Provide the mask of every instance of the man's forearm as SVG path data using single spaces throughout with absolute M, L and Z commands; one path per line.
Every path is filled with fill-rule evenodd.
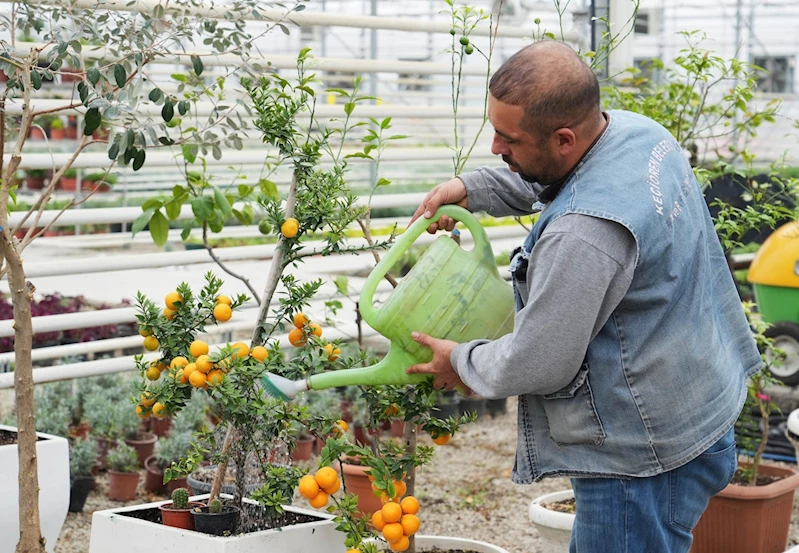
M 495 217 L 530 214 L 532 205 L 536 200 L 537 193 L 536 186 L 523 180 L 519 175 L 505 168 L 481 167 L 474 171 L 457 177 L 463 181 L 467 191 L 468 205 L 469 210 L 473 212 L 484 211 Z

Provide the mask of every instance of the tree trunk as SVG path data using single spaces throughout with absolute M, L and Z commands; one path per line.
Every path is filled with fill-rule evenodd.
M 405 455 L 410 456 L 415 455 L 417 447 L 417 420 L 405 421 L 404 438 L 406 448 Z M 416 467 L 412 466 L 408 471 L 405 479 L 406 487 L 406 494 L 409 496 L 415 496 L 415 477 Z M 416 553 L 415 541 L 415 537 L 411 536 L 409 539 L 410 544 L 407 553 Z
M 7 265 L 9 286 L 13 305 L 15 336 L 15 398 L 18 430 L 19 496 L 19 515 L 20 537 L 16 550 L 17 553 L 45 553 L 44 540 L 41 534 L 38 503 L 39 489 L 36 450 L 37 439 L 35 425 L 33 374 L 31 354 L 33 329 L 32 331 L 31 306 L 34 289 L 26 280 L 21 258 L 15 248 L 9 229 L 3 229 L 0 238 L 0 249 Z

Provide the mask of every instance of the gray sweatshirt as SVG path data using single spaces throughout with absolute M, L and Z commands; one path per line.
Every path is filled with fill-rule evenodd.
M 478 340 L 459 345 L 451 352 L 452 365 L 464 383 L 476 393 L 487 398 L 498 398 L 526 394 L 543 395 L 556 392 L 570 383 L 583 363 L 589 343 L 604 325 L 629 288 L 635 268 L 636 242 L 628 229 L 612 221 L 579 214 L 567 214 L 553 221 L 545 230 L 531 252 L 526 281 L 518 287 L 524 306 L 516 315 L 513 333 L 492 341 Z M 542 188 L 537 184 L 530 184 L 506 168 L 482 168 L 460 177 L 466 186 L 469 211 L 484 211 L 493 216 L 522 215 L 531 213 L 531 207 Z

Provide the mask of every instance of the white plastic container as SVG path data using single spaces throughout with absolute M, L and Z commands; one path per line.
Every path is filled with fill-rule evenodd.
M 571 499 L 574 495 L 572 490 L 566 490 L 548 494 L 535 498 L 531 503 L 529 509 L 529 516 L 538 531 L 542 541 L 542 551 L 549 553 L 568 553 L 571 533 L 575 518 L 575 514 L 564 513 L 548 509 L 542 506 L 549 503 Z
M 457 549 L 479 553 L 508 553 L 508 551 L 499 547 L 485 542 L 468 539 L 443 536 L 434 536 L 416 535 L 416 547 L 418 553 L 423 553 L 438 548 L 445 551 Z M 387 543 L 381 540 L 373 540 L 382 551 L 391 551 Z
M 41 433 L 37 433 L 39 440 L 36 445 L 38 470 L 40 523 L 42 535 L 45 539 L 47 552 L 52 553 L 67 515 L 70 494 L 69 451 L 68 443 L 65 438 Z M 19 539 L 19 528 L 18 445 L 0 445 L 0 514 L 0 553 L 14 553 Z M 0 429 L 17 433 L 15 427 L 0 425 Z
M 174 553 L 178 551 L 193 551 L 205 553 L 308 553 L 312 552 L 343 553 L 347 550 L 344 545 L 345 535 L 337 531 L 332 515 L 322 512 L 286 507 L 286 511 L 313 516 L 321 520 L 229 537 L 213 536 L 193 531 L 185 530 L 122 515 L 120 513 L 157 507 L 170 501 L 152 503 L 93 512 L 89 553 Z M 191 497 L 192 502 L 207 499 L 207 495 Z M 245 499 L 249 503 L 255 503 Z

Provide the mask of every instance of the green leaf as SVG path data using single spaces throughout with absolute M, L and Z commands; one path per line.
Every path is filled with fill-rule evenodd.
M 254 213 L 253 209 L 251 205 L 245 205 L 245 206 L 242 211 L 242 213 L 248 222 L 247 224 L 251 224 L 254 219 Z
M 138 149 L 133 157 L 133 163 L 132 167 L 134 171 L 138 171 L 143 165 L 145 161 L 146 154 L 144 149 Z
M 142 205 L 142 209 L 146 211 L 147 210 L 156 210 L 161 208 L 164 204 L 163 200 L 156 198 L 150 198 L 145 201 Z
M 181 116 L 185 115 L 187 111 L 188 111 L 190 106 L 190 102 L 184 100 L 179 102 L 178 103 L 178 111 Z
M 382 177 L 377 181 L 376 186 L 383 186 L 391 184 L 391 181 L 385 178 Z
M 213 191 L 214 195 L 214 199 L 217 206 L 226 218 L 229 218 L 232 214 L 231 206 L 229 202 L 222 191 L 216 186 L 212 186 Z
M 162 97 L 163 93 L 160 88 L 153 88 L 155 89 L 151 90 L 148 96 L 149 100 L 153 102 L 156 102 Z
M 42 84 L 42 75 L 38 71 L 35 71 L 31 72 L 31 81 L 32 85 L 35 90 L 39 90 L 41 88 Z
M 100 126 L 101 122 L 101 115 L 98 108 L 89 108 L 84 117 L 84 135 L 91 136 L 94 132 Z
M 136 218 L 131 227 L 132 235 L 134 236 L 146 227 L 155 212 L 155 208 L 151 208 L 145 210 Z
M 197 76 L 201 75 L 203 71 L 203 64 L 201 60 L 198 56 L 192 55 L 191 58 L 192 63 L 194 71 Z
M 186 225 L 184 226 L 182 231 L 181 233 L 181 237 L 183 241 L 187 240 L 190 235 L 190 233 L 192 229 L 192 221 L 188 221 Z
M 192 198 L 190 203 L 192 208 L 193 213 L 198 220 L 202 221 L 206 221 L 214 217 L 213 206 L 213 201 L 210 197 L 204 196 Z
M 240 184 L 239 186 L 238 184 L 238 193 L 240 198 L 244 198 L 250 195 L 253 190 L 253 187 L 244 184 Z
M 113 161 L 114 160 L 116 159 L 119 153 L 119 143 L 115 142 L 109 147 L 108 154 L 109 159 Z
M 391 117 L 386 117 L 380 124 L 380 128 L 383 130 L 388 129 L 390 125 L 391 119 Z
M 176 220 L 179 217 L 183 203 L 182 198 L 176 198 L 165 204 L 165 210 L 168 218 L 172 221 Z
M 245 218 L 242 212 L 238 211 L 240 210 L 233 209 L 232 212 L 233 216 L 243 225 L 246 225 L 251 224 Z
M 197 145 L 195 144 L 186 144 L 184 143 L 181 147 L 182 153 L 186 161 L 191 164 L 195 162 L 198 150 Z
M 168 220 L 160 210 L 155 212 L 153 216 L 150 220 L 149 230 L 154 241 L 157 246 L 163 246 L 166 242 L 168 237 L 169 225 Z
M 267 196 L 270 199 L 277 201 L 279 197 L 277 186 L 273 181 L 266 179 L 261 179 L 258 184 L 259 187 L 263 194 Z
M 127 80 L 127 74 L 124 66 L 120 64 L 116 64 L 113 70 L 114 78 L 118 87 L 120 88 L 124 88 L 126 84 Z
M 87 78 L 90 83 L 94 86 L 98 83 L 101 77 L 100 71 L 96 67 L 92 67 L 87 70 Z
M 343 275 L 339 275 L 334 279 L 334 283 L 339 293 L 346 296 L 349 292 L 348 287 L 348 278 Z
M 354 102 L 349 102 L 344 105 L 344 110 L 345 112 L 348 116 L 352 114 L 356 105 Z
M 173 119 L 174 113 L 174 107 L 172 103 L 171 99 L 167 99 L 165 102 L 161 112 L 162 117 L 165 122 L 169 122 Z
M 69 42 L 69 44 L 76 53 L 80 54 L 82 51 L 82 47 L 81 43 L 77 40 L 73 40 Z

